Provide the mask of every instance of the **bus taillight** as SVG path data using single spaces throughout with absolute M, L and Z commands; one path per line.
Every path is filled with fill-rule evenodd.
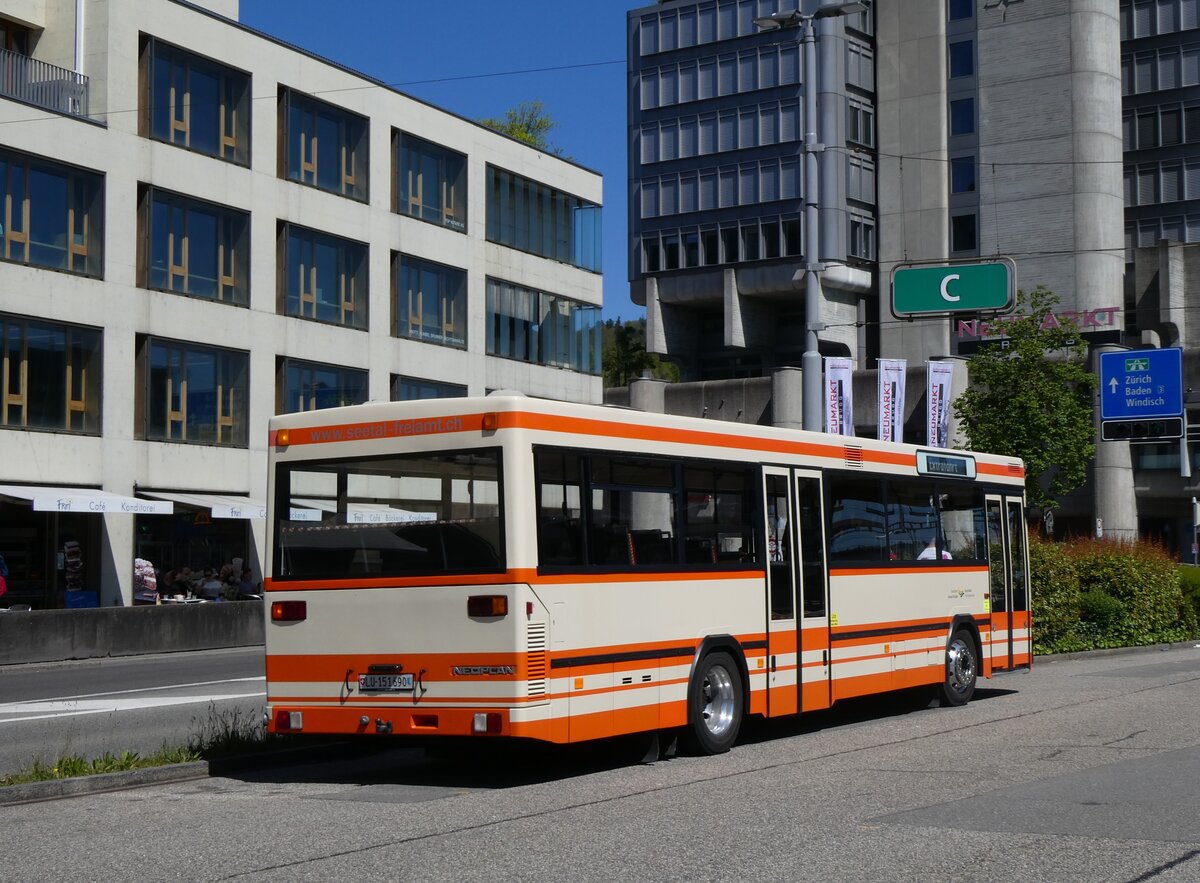
M 469 596 L 468 601 L 468 616 L 473 617 L 502 617 L 507 615 L 508 609 L 508 598 L 503 595 L 488 595 L 484 596 Z
M 300 600 L 292 600 L 290 601 L 276 601 L 271 604 L 271 621 L 276 622 L 295 622 L 305 620 L 307 615 L 306 608 L 306 601 Z

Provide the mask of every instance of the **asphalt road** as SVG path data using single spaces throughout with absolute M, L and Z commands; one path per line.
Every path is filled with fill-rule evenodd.
M 0 667 L 0 776 L 28 767 L 34 759 L 49 761 L 70 753 L 90 757 L 127 750 L 147 754 L 166 746 L 184 745 L 204 728 L 244 720 L 259 721 L 265 701 L 263 649 L 255 648 Z
M 491 749 L 483 742 L 427 757 L 420 749 L 396 750 L 243 774 L 0 809 L 0 876 L 7 880 L 393 880 L 744 880 L 1188 881 L 1200 878 L 1200 647 L 1039 661 L 1034 671 L 985 682 L 975 701 L 961 709 L 926 709 L 910 695 L 883 702 L 858 702 L 783 724 L 754 725 L 733 752 L 716 758 L 682 757 L 645 765 L 629 762 L 624 742 L 581 750 Z

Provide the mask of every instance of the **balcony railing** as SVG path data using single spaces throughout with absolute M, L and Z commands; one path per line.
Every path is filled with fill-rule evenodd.
M 89 86 L 88 77 L 71 70 L 66 69 L 7 50 L 0 50 L 0 95 L 55 112 L 83 117 L 88 117 L 88 100 Z

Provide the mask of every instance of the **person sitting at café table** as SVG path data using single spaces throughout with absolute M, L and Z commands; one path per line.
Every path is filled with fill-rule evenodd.
M 211 568 L 207 568 L 204 572 L 203 578 L 200 582 L 195 591 L 198 596 L 206 599 L 213 600 L 220 598 L 223 592 L 224 584 L 218 579 L 216 571 Z

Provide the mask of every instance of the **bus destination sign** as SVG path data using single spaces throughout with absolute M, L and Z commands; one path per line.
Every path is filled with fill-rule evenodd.
M 972 457 L 925 451 L 917 451 L 917 468 L 919 474 L 969 479 L 974 479 L 976 475 L 976 464 Z

